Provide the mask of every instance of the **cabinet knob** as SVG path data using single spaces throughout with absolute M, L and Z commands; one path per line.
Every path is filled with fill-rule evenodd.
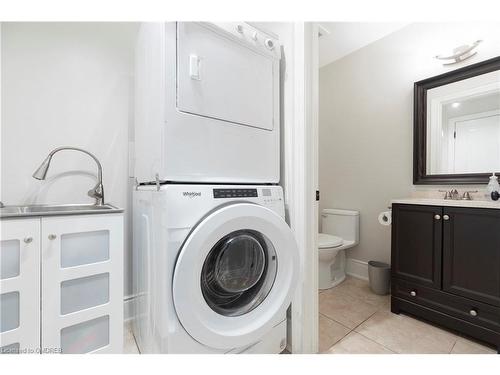
M 56 239 L 57 236 L 54 234 L 49 234 L 48 237 L 49 240 L 52 240 Z
M 27 244 L 31 243 L 33 240 L 33 238 L 31 237 L 26 237 L 25 239 L 24 237 L 24 242 Z
M 442 217 L 438 214 L 437 214 L 434 216 L 435 220 L 440 220 L 441 218 Z
M 417 296 L 417 292 L 415 291 L 411 291 L 410 294 L 410 296 L 415 297 Z
M 478 315 L 477 310 L 473 309 L 471 309 L 469 313 L 470 313 L 471 316 L 476 317 Z
M 450 219 L 449 215 L 444 215 L 443 218 L 446 222 L 447 221 Z

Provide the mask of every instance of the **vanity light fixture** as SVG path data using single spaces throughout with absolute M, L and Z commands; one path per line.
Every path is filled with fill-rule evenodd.
M 442 64 L 445 66 L 454 64 L 459 63 L 475 55 L 478 51 L 473 51 L 483 40 L 477 40 L 470 45 L 462 45 L 457 47 L 453 49 L 453 54 L 448 56 L 443 55 L 439 55 L 435 56 L 436 59 L 441 60 L 455 60 Z

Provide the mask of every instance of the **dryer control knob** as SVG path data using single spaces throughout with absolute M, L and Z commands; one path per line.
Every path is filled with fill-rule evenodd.
M 259 40 L 258 39 L 258 34 L 255 30 L 252 34 L 252 39 L 255 41 Z
M 242 25 L 240 24 L 238 25 L 237 25 L 236 29 L 239 33 L 243 33 L 244 29 Z

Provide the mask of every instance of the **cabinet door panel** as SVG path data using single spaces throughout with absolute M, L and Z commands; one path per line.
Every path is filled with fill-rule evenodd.
M 10 240 L 1 240 L 0 247 L 1 247 L 0 254 L 0 279 L 6 279 L 18 276 L 20 272 L 20 263 L 21 241 L 20 239 L 14 239 Z
M 43 296 L 42 307 L 42 346 L 43 350 L 67 353 L 121 353 L 123 349 L 123 216 L 118 214 L 42 218 L 42 292 Z
M 449 220 L 444 221 L 443 258 L 443 290 L 459 295 L 500 307 L 500 210 L 461 208 L 445 208 L 445 214 L 449 216 Z
M 40 253 L 40 219 L 5 219 L 0 221 L 0 353 L 4 354 L 19 353 L 33 353 L 38 351 L 40 347 L 40 275 L 39 271 Z
M 404 279 L 426 286 L 440 289 L 441 285 L 441 260 L 442 226 L 441 217 L 443 208 L 432 206 L 402 205 L 393 205 L 392 244 L 392 273 L 393 277 Z

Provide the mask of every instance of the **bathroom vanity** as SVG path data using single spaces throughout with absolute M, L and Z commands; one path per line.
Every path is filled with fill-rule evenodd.
M 406 312 L 493 345 L 500 351 L 500 203 L 475 201 L 457 201 L 433 199 L 404 199 L 392 201 L 392 286 L 391 309 L 393 313 Z
M 0 218 L 1 235 L 0 242 L 0 297 L 1 301 L 0 328 L 0 353 L 121 353 L 123 344 L 123 211 L 109 205 L 70 205 L 64 206 L 10 206 L 1 209 Z

